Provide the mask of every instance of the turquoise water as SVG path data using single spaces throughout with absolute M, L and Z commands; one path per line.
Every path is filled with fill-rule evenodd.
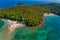
M 4 22 L 0 20 L 0 29 L 4 24 Z
M 48 16 L 50 17 L 45 17 L 51 21 L 50 24 L 53 28 L 54 29 L 50 31 L 47 36 L 47 40 L 60 40 L 60 16 L 50 16 L 52 17 Z
M 4 27 L 2 31 L 1 29 L 2 32 L 0 32 L 0 40 L 60 40 L 60 16 L 46 16 L 44 19 L 44 26 L 41 28 L 32 28 L 26 27 L 18 28 L 12 33 L 8 35 L 8 30 L 7 32 L 8 27 L 6 25 L 5 29 Z M 3 26 L 2 25 L 2 27 L 3 27 Z
M 47 38 L 47 34 L 50 30 L 51 32 L 52 27 L 47 26 L 49 27 L 44 26 L 46 27 L 39 29 L 41 28 L 30 28 L 26 27 L 21 29 L 19 28 L 18 28 L 16 33 L 13 39 L 11 40 L 45 40 Z
M 16 33 L 13 39 L 11 40 L 60 40 L 60 16 L 46 16 L 44 19 L 44 23 L 45 23 L 44 27 L 40 28 L 30 28 L 26 27 L 21 29 L 19 28 L 18 28 Z

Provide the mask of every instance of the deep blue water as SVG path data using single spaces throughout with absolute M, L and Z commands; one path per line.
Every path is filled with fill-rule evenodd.
M 15 6 L 19 3 L 23 3 L 28 5 L 31 4 L 43 4 L 52 3 L 48 1 L 9 1 L 5 0 L 7 1 L 0 1 L 0 8 L 7 8 Z

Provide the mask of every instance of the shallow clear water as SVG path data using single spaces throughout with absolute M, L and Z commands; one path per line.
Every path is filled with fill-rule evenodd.
M 1 29 L 0 36 L 0 40 L 60 40 L 60 16 L 48 16 L 44 18 L 44 23 L 45 23 L 44 27 L 40 28 L 31 28 L 27 27 L 17 28 L 13 33 L 9 34 L 8 33 L 8 29 L 7 31 L 8 28 L 6 25 L 5 29 L 4 27 L 2 31 Z
M 0 29 L 4 24 L 4 22 L 0 20 Z
M 13 39 L 11 40 L 60 40 L 60 16 L 46 16 L 44 19 L 45 24 L 43 28 L 39 28 L 35 29 L 26 27 L 22 29 L 19 29 L 19 27 Z

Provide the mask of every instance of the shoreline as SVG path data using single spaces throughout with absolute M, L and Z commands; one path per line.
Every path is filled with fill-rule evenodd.
M 8 31 L 11 32 L 13 32 L 17 27 L 21 27 L 26 26 L 22 23 L 24 22 L 19 22 L 8 19 L 5 19 L 7 23 L 8 27 Z M 45 13 L 43 14 L 44 18 L 46 16 L 54 16 L 56 14 L 51 13 L 47 14 L 49 13 Z M 42 25 L 37 25 L 40 26 Z M 34 26 L 33 28 L 35 28 Z

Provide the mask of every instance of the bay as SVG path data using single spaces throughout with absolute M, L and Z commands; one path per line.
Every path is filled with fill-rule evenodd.
M 1 30 L 0 35 L 0 40 L 41 40 L 39 39 L 44 40 L 60 40 L 60 16 L 46 16 L 44 19 L 44 23 L 45 23 L 44 27 L 40 28 L 37 29 L 33 28 L 26 27 L 18 28 L 12 33 L 8 35 L 8 29 L 7 31 L 8 27 L 9 26 L 6 26 Z M 0 26 L 2 22 L 0 20 Z M 3 27 L 3 26 L 2 25 L 2 27 Z

